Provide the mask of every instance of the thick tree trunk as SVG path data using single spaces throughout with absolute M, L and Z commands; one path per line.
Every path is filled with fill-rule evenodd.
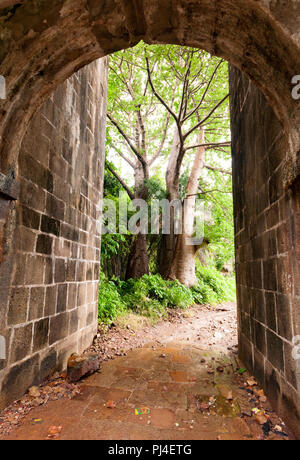
M 170 217 L 171 225 L 170 234 L 162 235 L 162 239 L 160 247 L 159 258 L 159 271 L 162 277 L 166 279 L 170 277 L 172 263 L 173 261 L 178 235 L 175 235 L 174 218 L 174 210 L 172 207 Z M 177 166 L 180 149 L 180 140 L 177 127 L 174 134 L 172 150 L 169 159 L 166 176 L 167 199 L 171 202 L 179 199 L 179 174 Z
M 126 276 L 126 280 L 131 279 L 137 279 L 142 277 L 146 274 L 149 274 L 149 260 L 147 250 L 147 242 L 146 235 L 138 234 L 134 239 L 132 245 L 128 263 L 127 268 Z
M 149 260 L 147 248 L 147 236 L 143 234 L 138 234 L 133 240 L 129 257 L 126 272 L 126 280 L 131 279 L 136 279 L 140 278 L 146 274 L 149 274 Z M 145 184 L 145 180 L 149 178 L 148 168 L 144 169 L 138 162 L 135 171 L 135 198 L 140 199 L 147 200 L 148 196 L 148 192 L 147 188 Z
M 176 245 L 177 237 L 173 234 L 169 235 L 162 235 L 161 243 L 159 250 L 159 272 L 161 276 L 165 279 L 169 279 L 171 271 L 171 268 L 174 256 Z
M 175 250 L 170 272 L 170 278 L 179 280 L 183 284 L 190 287 L 198 283 L 195 270 L 195 255 L 202 245 L 207 245 L 206 240 L 205 242 L 192 243 L 193 237 L 196 201 L 196 197 L 198 190 L 200 177 L 204 166 L 204 160 L 205 148 L 198 148 L 188 184 L 187 189 L 187 196 L 183 214 L 183 234 L 178 236 Z M 199 145 L 204 141 L 204 134 L 201 130 L 199 137 Z
M 187 236 L 183 234 L 178 237 L 177 244 L 171 268 L 169 277 L 174 280 L 176 279 L 186 286 L 191 287 L 197 284 L 198 281 L 196 276 L 195 265 L 195 256 L 198 249 L 194 246 L 190 246 L 186 244 Z

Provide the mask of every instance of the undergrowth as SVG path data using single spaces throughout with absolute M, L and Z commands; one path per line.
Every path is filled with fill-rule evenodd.
M 132 279 L 126 282 L 118 279 L 114 279 L 110 281 L 103 275 L 101 274 L 99 296 L 99 321 L 105 323 L 110 324 L 119 316 L 129 313 L 133 313 L 154 319 L 162 318 L 167 315 L 167 309 L 184 309 L 196 304 L 209 304 L 213 305 L 225 301 L 235 301 L 235 280 L 229 277 L 225 277 L 214 268 L 209 268 L 198 265 L 197 270 L 198 284 L 190 289 L 186 287 L 177 281 L 167 281 L 162 279 L 160 275 L 146 275 L 136 281 Z

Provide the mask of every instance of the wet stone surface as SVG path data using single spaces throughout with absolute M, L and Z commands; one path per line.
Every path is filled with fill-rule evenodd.
M 58 388 L 64 388 L 65 382 L 59 379 L 47 387 L 34 388 L 27 397 L 35 401 L 41 399 L 47 391 L 58 396 L 48 399 L 47 405 L 37 402 L 35 407 L 1 439 L 24 440 L 60 439 L 65 440 L 247 440 L 288 440 L 287 428 L 272 410 L 264 394 L 255 381 L 243 368 L 242 363 L 238 362 L 237 353 L 233 342 L 236 337 L 232 335 L 226 346 L 226 333 L 223 342 L 209 347 L 206 341 L 199 341 L 197 327 L 201 321 L 201 310 L 194 309 L 194 318 L 182 316 L 175 325 L 164 323 L 152 329 L 151 342 L 128 352 L 126 356 L 120 356 L 113 360 L 103 361 L 99 371 L 60 392 Z M 192 320 L 195 331 L 187 335 L 187 326 Z M 226 317 L 229 312 L 223 312 L 223 329 L 228 329 Z M 210 312 L 217 323 L 221 318 L 214 312 Z M 163 335 L 162 332 L 168 329 L 173 333 Z M 155 330 L 160 338 L 160 344 L 155 338 Z M 211 321 L 206 310 L 207 321 Z
M 210 439 L 214 440 L 279 439 L 287 439 L 284 425 L 268 406 L 267 402 L 263 404 L 254 394 L 259 391 L 257 386 L 249 386 L 250 377 L 244 374 L 242 376 L 237 373 L 239 366 L 234 355 L 230 356 L 203 351 L 193 347 L 189 348 L 179 343 L 173 343 L 165 347 L 153 350 L 152 345 L 132 352 L 126 357 L 117 358 L 115 361 L 104 363 L 100 372 L 82 381 L 80 385 L 80 392 L 70 400 L 51 401 L 46 405 L 33 409 L 20 427 L 12 432 L 6 439 L 47 439 L 50 427 L 62 427 L 58 435 L 58 439 L 83 439 L 132 440 L 136 439 L 163 440 L 175 440 Z M 259 413 L 265 416 L 266 422 L 263 426 L 256 420 Z M 228 399 L 224 396 L 224 387 L 230 388 Z M 163 353 L 166 358 L 159 357 Z M 204 358 L 206 363 L 200 363 Z

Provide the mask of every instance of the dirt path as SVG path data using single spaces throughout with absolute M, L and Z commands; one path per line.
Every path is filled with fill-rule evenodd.
M 62 376 L 38 389 L 35 396 L 28 395 L 5 411 L 0 417 L 0 427 L 5 439 L 62 439 L 149 440 L 236 439 L 288 439 L 285 426 L 272 410 L 257 383 L 242 369 L 237 357 L 236 313 L 234 304 L 225 304 L 213 309 L 209 307 L 197 307 L 184 312 L 173 312 L 168 320 L 154 327 L 149 327 L 133 332 L 131 328 L 121 330 L 114 327 L 106 333 L 100 333 L 92 349 L 100 351 L 103 361 L 100 372 L 82 381 L 77 385 L 69 385 Z
M 207 350 L 211 348 L 221 351 L 225 351 L 237 345 L 237 335 L 236 304 L 232 303 L 224 303 L 215 307 L 207 306 L 199 306 L 191 308 L 186 311 L 170 310 L 168 321 L 163 321 L 154 327 L 149 327 L 134 329 L 130 326 L 130 318 L 128 328 L 113 327 L 107 331 L 100 330 L 97 339 L 92 347 L 88 351 L 98 352 L 101 354 L 103 361 L 123 355 L 150 342 L 150 341 L 158 344 L 165 343 L 172 341 L 179 341 L 187 344 L 199 346 Z

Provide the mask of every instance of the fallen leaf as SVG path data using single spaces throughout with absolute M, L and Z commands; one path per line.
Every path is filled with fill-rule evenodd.
M 28 394 L 29 392 L 29 396 L 33 398 L 37 398 L 41 395 L 39 390 L 38 387 L 34 386 L 30 388 Z
M 135 415 L 149 415 L 151 414 L 151 410 L 147 407 L 146 407 L 139 409 L 135 409 Z
M 259 425 L 264 425 L 268 422 L 268 418 L 262 413 L 256 416 L 256 420 Z
M 256 386 L 257 386 L 257 382 L 253 379 L 249 379 L 248 381 L 247 379 L 247 385 L 251 387 Z
M 210 405 L 207 403 L 200 403 L 199 406 L 199 410 L 203 412 L 206 411 L 208 411 L 210 409 Z
M 52 438 L 57 439 L 62 430 L 62 426 L 50 426 L 48 430 L 48 438 Z
M 38 425 L 43 423 L 43 420 L 38 418 L 34 419 L 32 419 L 32 425 Z
M 114 401 L 111 400 L 106 403 L 106 407 L 110 409 L 113 409 L 117 407 L 117 403 Z
M 233 393 L 231 388 L 226 385 L 218 385 L 217 387 L 221 396 L 228 400 L 233 400 Z

